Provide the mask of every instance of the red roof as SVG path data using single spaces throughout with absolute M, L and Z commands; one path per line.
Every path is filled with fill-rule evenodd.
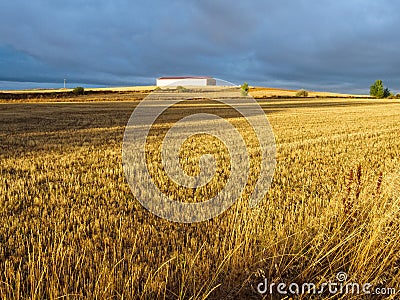
M 209 79 L 213 77 L 207 76 L 174 76 L 172 77 L 161 77 L 157 79 L 179 79 L 177 80 L 182 79 Z

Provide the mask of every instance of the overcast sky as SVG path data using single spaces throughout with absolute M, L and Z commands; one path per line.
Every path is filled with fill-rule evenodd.
M 247 80 L 251 85 L 367 93 L 374 80 L 381 79 L 393 91 L 400 91 L 400 2 L 380 0 L 282 0 L 278 1 L 260 0 L 237 1 L 215 0 L 159 0 L 155 1 L 119 0 L 3 0 L 0 4 L 0 88 L 32 85 L 37 81 L 41 87 L 49 83 L 61 86 L 65 77 L 70 84 L 79 83 L 91 85 L 121 85 L 154 84 L 156 77 L 168 75 L 209 75 L 239 84 Z

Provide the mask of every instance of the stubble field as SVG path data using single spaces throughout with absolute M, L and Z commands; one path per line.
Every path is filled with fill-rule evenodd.
M 125 126 L 139 99 L 130 102 L 126 94 L 120 102 L 117 95 L 106 95 L 98 102 L 44 103 L 0 103 L 0 299 L 245 299 L 279 299 L 281 295 L 259 295 L 257 285 L 266 278 L 270 282 L 298 283 L 309 282 L 319 285 L 335 279 L 338 272 L 347 272 L 350 282 L 369 283 L 375 288 L 393 288 L 400 292 L 400 133 L 400 102 L 394 100 L 301 98 L 258 100 L 273 127 L 277 148 L 277 165 L 272 185 L 263 201 L 254 210 L 247 207 L 246 195 L 226 212 L 211 220 L 193 224 L 178 224 L 156 217 L 142 207 L 134 198 L 125 179 L 122 166 L 122 142 Z M 324 293 L 323 298 L 366 299 L 362 294 L 332 295 Z M 199 107 L 207 107 L 207 103 L 199 102 L 184 109 L 195 112 Z M 374 297 L 394 299 L 399 296 L 393 294 Z M 298 299 L 307 299 L 310 295 L 297 295 Z

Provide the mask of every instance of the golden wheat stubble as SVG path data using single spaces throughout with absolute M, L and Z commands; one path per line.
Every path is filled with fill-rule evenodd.
M 147 137 L 146 144 L 146 160 L 147 166 L 155 184 L 161 191 L 175 201 L 190 202 L 203 202 L 216 196 L 224 187 L 230 175 L 231 166 L 229 153 L 224 143 L 215 137 L 208 134 L 195 134 L 188 139 L 182 146 L 180 152 L 180 163 L 183 170 L 189 175 L 194 176 L 200 171 L 198 166 L 199 158 L 205 154 L 209 154 L 213 155 L 216 161 L 216 171 L 214 176 L 205 186 L 194 188 L 189 188 L 180 186 L 168 177 L 162 165 L 161 149 L 163 141 L 168 131 L 173 125 L 184 117 L 198 113 L 203 113 L 216 115 L 230 122 L 241 134 L 249 154 L 250 160 L 250 170 L 248 180 L 245 188 L 242 194 L 242 199 L 247 200 L 252 193 L 260 173 L 261 157 L 260 145 L 257 138 L 256 134 L 247 120 L 236 110 L 217 100 L 207 99 L 197 99 L 195 100 L 185 100 L 168 108 L 156 120 L 153 124 Z M 193 106 L 193 101 L 196 101 L 196 106 Z

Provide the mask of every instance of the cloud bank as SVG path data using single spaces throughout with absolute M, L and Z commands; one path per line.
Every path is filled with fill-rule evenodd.
M 400 90 L 400 57 L 397 52 L 400 47 L 400 20 L 397 16 L 400 4 L 393 1 L 348 0 L 326 1 L 297 0 L 269 1 L 259 0 L 228 2 L 220 0 L 185 1 L 181 0 L 144 2 L 119 0 L 113 1 L 96 0 L 84 1 L 17 0 L 1 2 L 0 7 L 0 17 L 4 25 L 0 29 L 0 82 L 26 82 L 61 83 L 65 77 L 68 81 L 97 85 L 117 85 L 154 84 L 156 77 L 168 75 L 209 75 L 238 83 L 246 81 L 253 85 L 257 85 L 351 92 L 367 92 L 370 84 L 378 78 L 393 90 Z

